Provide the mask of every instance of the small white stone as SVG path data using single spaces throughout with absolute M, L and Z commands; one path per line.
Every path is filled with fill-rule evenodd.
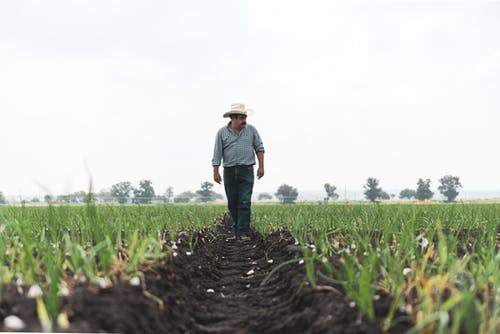
M 380 300 L 380 295 L 376 294 L 373 296 L 373 300 L 376 301 Z
M 28 291 L 27 296 L 29 298 L 35 299 L 42 296 L 43 294 L 43 293 L 40 287 L 36 284 L 34 285 L 32 285 Z
M 192 255 L 192 253 L 190 252 L 186 252 L 187 257 L 188 256 Z
M 298 239 L 297 241 L 296 239 L 294 245 L 299 245 Z
M 64 282 L 61 282 L 63 283 L 59 284 L 58 296 L 69 296 L 70 293 L 68 288 Z
M 176 257 L 178 255 L 177 252 L 173 252 L 173 256 Z
M 129 285 L 135 286 L 139 286 L 140 284 L 140 278 L 137 276 L 136 276 L 132 278 L 129 283 L 131 284 Z
M 65 313 L 59 313 L 57 317 L 57 322 L 58 326 L 62 328 L 63 329 L 68 329 L 70 325 L 67 314 Z
M 409 268 L 404 268 L 403 271 L 403 275 L 405 276 L 410 273 L 411 273 L 412 270 Z
M 5 327 L 12 330 L 21 330 L 25 328 L 26 326 L 26 324 L 18 317 L 14 315 L 10 315 L 5 318 L 3 322 L 4 327 Z
M 247 283 L 246 288 L 250 288 L 251 286 L 252 285 L 248 284 Z
M 256 265 L 259 264 L 255 261 L 251 262 L 252 265 Z
M 351 308 L 354 308 L 356 305 L 357 304 L 353 301 L 352 300 L 349 304 L 350 309 Z
M 304 261 L 302 258 L 299 262 L 300 265 L 304 263 Z
M 429 243 L 428 239 L 424 237 L 423 237 L 420 243 L 421 248 L 424 249 L 428 247 Z
M 207 291 L 205 292 L 210 293 L 215 293 L 214 289 L 207 289 Z
M 249 276 L 254 274 L 254 270 L 253 269 L 249 271 L 247 273 L 245 273 Z
M 267 261 L 268 263 L 272 264 L 274 262 L 273 259 L 271 259 Z
M 98 279 L 97 277 L 97 282 L 100 287 L 102 289 L 110 287 L 112 284 L 111 280 L 107 277 L 99 277 Z
M 171 247 L 172 249 L 177 250 L 178 248 L 176 244 L 174 242 L 173 245 Z

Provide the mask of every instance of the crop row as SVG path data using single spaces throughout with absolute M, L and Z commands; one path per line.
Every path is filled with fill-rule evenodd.
M 290 230 L 303 250 L 308 282 L 314 287 L 319 278 L 343 289 L 361 311 L 370 318 L 374 319 L 374 303 L 382 292 L 392 295 L 392 304 L 384 326 L 387 331 L 395 322 L 402 320 L 394 317 L 397 309 L 415 324 L 412 332 L 439 332 L 496 333 L 500 331 L 500 205 L 451 205 L 375 205 L 331 206 L 291 206 L 286 209 L 263 207 L 255 210 L 254 227 L 264 234 L 282 228 Z
M 281 266 L 301 261 L 306 267 L 305 281 L 313 287 L 321 288 L 324 283 L 344 291 L 358 309 L 371 320 L 375 317 L 374 304 L 383 292 L 392 296 L 392 303 L 384 325 L 386 330 L 402 319 L 414 322 L 413 332 L 441 332 L 496 333 L 500 328 L 500 260 L 499 246 L 500 205 L 409 205 L 256 205 L 253 209 L 252 227 L 264 235 L 280 229 L 288 229 L 296 239 L 296 247 L 302 250 L 303 257 L 276 266 L 275 273 Z M 20 288 L 38 285 L 44 293 L 37 297 L 38 303 L 47 309 L 48 317 L 54 322 L 58 317 L 60 295 L 76 281 L 92 281 L 102 285 L 112 284 L 116 280 L 130 279 L 140 274 L 138 270 L 140 264 L 155 264 L 167 256 L 175 256 L 175 241 L 179 232 L 203 230 L 210 234 L 225 211 L 225 206 L 208 205 L 164 206 L 85 206 L 13 207 L 0 207 L 0 284 L 16 283 Z M 187 233 L 190 250 L 195 249 L 194 233 Z

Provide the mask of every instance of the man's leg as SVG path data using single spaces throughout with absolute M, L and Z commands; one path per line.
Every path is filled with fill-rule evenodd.
M 238 238 L 239 236 L 237 232 L 238 212 L 238 187 L 236 169 L 235 167 L 227 167 L 229 168 L 224 168 L 223 173 L 223 177 L 225 190 L 228 203 L 228 207 L 233 223 L 235 237 Z
M 237 209 L 238 213 L 238 218 L 237 225 L 238 233 L 239 237 L 246 236 L 250 236 L 251 205 L 251 200 L 253 189 L 254 181 L 254 177 L 253 166 L 247 166 L 245 167 L 241 167 L 238 173 L 238 186 L 239 194 L 238 198 L 239 200 Z

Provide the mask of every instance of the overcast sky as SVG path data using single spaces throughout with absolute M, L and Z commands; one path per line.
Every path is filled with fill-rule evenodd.
M 176 193 L 198 189 L 201 182 L 212 179 L 211 159 L 216 131 L 228 121 L 221 116 L 233 102 L 242 102 L 256 111 L 247 121 L 257 127 L 264 142 L 266 175 L 256 183 L 254 192 L 275 191 L 283 182 L 303 190 L 321 189 L 326 181 L 346 189 L 361 189 L 368 176 L 379 178 L 382 188 L 397 189 L 416 186 L 417 178 L 430 178 L 434 189 L 444 174 L 458 175 L 465 189 L 500 189 L 500 1 L 226 1 L 166 1 L 86 0 L 0 1 L 0 141 L 1 145 L 0 190 L 6 195 L 46 193 L 45 188 L 56 194 L 88 188 L 90 170 L 96 191 L 121 181 L 151 180 L 158 194 L 171 185 Z M 215 190 L 223 194 L 223 186 L 216 185 Z

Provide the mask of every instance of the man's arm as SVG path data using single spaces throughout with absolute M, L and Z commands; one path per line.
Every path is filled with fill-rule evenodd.
M 254 127 L 254 140 L 253 144 L 255 151 L 257 155 L 258 163 L 257 177 L 259 179 L 264 176 L 264 152 L 265 150 L 262 141 L 258 132 Z
M 264 151 L 259 151 L 258 153 L 257 151 L 258 166 L 257 175 L 258 179 L 259 179 L 264 176 Z
M 213 177 L 214 181 L 220 184 L 222 179 L 219 172 L 219 167 L 221 163 L 222 157 L 222 141 L 219 131 L 216 136 L 214 147 L 213 160 L 212 158 L 213 173 Z
M 216 183 L 221 184 L 222 179 L 220 174 L 219 171 L 219 166 L 217 165 L 215 166 L 213 166 L 213 178 Z

